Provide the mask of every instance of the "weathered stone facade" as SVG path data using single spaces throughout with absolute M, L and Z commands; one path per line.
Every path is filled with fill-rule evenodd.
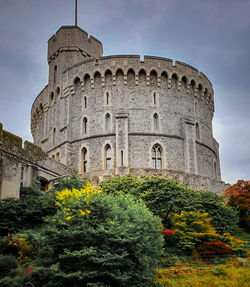
M 48 187 L 50 181 L 62 176 L 66 176 L 71 172 L 70 168 L 52 159 L 37 146 L 27 141 L 23 142 L 21 138 L 4 130 L 2 125 L 0 122 L 0 199 L 11 197 L 14 198 L 19 198 L 20 194 L 20 186 L 30 187 L 34 180 L 40 180 L 41 187 L 45 189 Z
M 213 137 L 212 128 L 212 121 L 214 110 L 214 97 L 212 85 L 204 74 L 191 66 L 165 58 L 146 56 L 141 61 L 140 56 L 123 55 L 102 57 L 102 44 L 92 36 L 88 37 L 86 32 L 75 26 L 65 26 L 60 28 L 56 34 L 49 39 L 48 46 L 49 79 L 48 84 L 35 100 L 32 107 L 31 116 L 31 128 L 35 144 L 39 146 L 53 158 L 74 169 L 81 175 L 97 179 L 102 179 L 110 176 L 129 173 L 136 174 L 157 174 L 182 180 L 185 183 L 197 188 L 205 188 L 219 192 L 223 191 L 225 185 L 221 180 L 218 144 Z

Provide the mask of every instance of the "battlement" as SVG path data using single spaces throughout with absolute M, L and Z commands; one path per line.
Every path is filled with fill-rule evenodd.
M 64 50 L 69 50 L 76 49 L 83 53 L 96 59 L 98 59 L 102 56 L 103 50 L 102 44 L 99 40 L 92 36 L 88 36 L 88 33 L 78 27 L 74 26 L 62 26 L 48 41 L 48 62 L 58 53 Z
M 0 122 L 0 135 L 1 149 L 8 152 L 13 154 L 16 156 L 21 158 L 35 163 L 39 161 L 43 160 L 49 156 L 47 154 L 43 152 L 41 148 L 28 141 L 25 141 L 23 145 L 23 140 L 22 138 L 7 131 L 3 129 L 3 126 Z
M 147 80 L 147 85 L 150 85 L 150 79 L 152 75 L 155 75 L 157 79 L 157 86 L 161 88 L 162 79 L 168 78 L 168 89 L 173 88 L 173 82 L 177 81 L 177 89 L 179 92 L 182 85 L 187 89 L 187 93 L 193 94 L 195 96 L 205 100 L 205 101 L 213 113 L 214 109 L 213 92 L 212 84 L 206 76 L 195 68 L 190 65 L 177 61 L 174 64 L 173 60 L 167 58 L 152 56 L 144 56 L 143 61 L 139 55 L 115 55 L 113 56 L 106 56 L 96 60 L 95 59 L 82 61 L 78 64 L 73 65 L 64 71 L 64 83 L 63 90 L 67 89 L 67 87 L 73 87 L 74 81 L 77 77 L 83 82 L 85 77 L 89 76 L 91 80 L 91 87 L 94 88 L 95 84 L 95 75 L 99 73 L 102 79 L 102 85 L 105 86 L 105 78 L 107 72 L 111 73 L 113 78 L 113 85 L 116 85 L 116 76 L 118 71 L 122 72 L 124 76 L 124 83 L 126 86 L 128 72 L 133 72 L 135 76 L 135 85 L 138 85 L 138 79 L 139 75 L 142 71 L 145 72 Z
M 161 57 L 144 55 L 142 61 L 140 55 L 112 55 L 108 56 L 104 56 L 97 60 L 93 59 L 89 59 L 81 62 L 77 64 L 71 66 L 64 71 L 64 73 L 82 65 L 83 71 L 89 70 L 93 71 L 92 66 L 102 74 L 104 74 L 106 70 L 110 70 L 112 72 L 113 76 L 119 68 L 125 74 L 131 67 L 137 75 L 141 69 L 144 69 L 148 76 L 153 69 L 159 77 L 165 71 L 169 77 L 175 73 L 179 81 L 184 75 L 189 81 L 194 80 L 198 86 L 199 83 L 202 82 L 203 86 L 205 85 L 212 89 L 212 85 L 208 78 L 201 72 L 192 66 L 188 64 L 178 61 L 174 63 L 172 59 Z M 94 71 L 92 77 L 94 77 Z

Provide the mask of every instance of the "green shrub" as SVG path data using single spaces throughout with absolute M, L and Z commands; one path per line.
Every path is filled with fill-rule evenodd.
M 71 175 L 64 178 L 60 178 L 54 185 L 50 191 L 50 192 L 61 191 L 65 189 L 67 189 L 72 190 L 73 188 L 77 189 L 81 189 L 82 188 L 87 184 L 88 180 L 86 179 L 81 180 L 75 173 L 72 173 Z
M 10 198 L 8 199 L 0 200 L 0 219 L 1 217 L 0 226 L 0 236 L 5 236 L 9 233 L 16 233 L 26 229 L 36 228 L 45 223 L 42 217 L 55 214 L 56 210 L 53 199 L 48 196 L 45 192 L 41 192 L 37 195 L 35 190 L 35 195 L 32 193 L 33 189 L 29 187 L 29 192 L 23 196 L 18 200 Z
M 208 213 L 210 218 L 212 219 L 211 224 L 220 234 L 227 233 L 233 233 L 237 232 L 238 217 L 238 213 L 230 207 L 225 206 L 223 197 L 209 191 L 198 191 L 185 186 L 178 181 L 154 176 L 145 176 L 137 178 L 130 175 L 115 177 L 103 182 L 101 185 L 102 190 L 107 193 L 116 194 L 124 193 L 133 195 L 137 198 L 142 198 L 147 206 L 155 215 L 160 217 L 165 228 L 172 228 L 171 216 L 175 213 L 181 213 L 181 211 L 198 211 Z
M 17 261 L 16 257 L 8 255 L 0 255 L 0 277 L 8 275 L 10 272 L 17 268 Z
M 176 231 L 176 235 L 179 236 L 176 246 L 183 252 L 188 253 L 186 254 L 191 254 L 191 251 L 201 243 L 205 241 L 216 240 L 220 237 L 213 228 L 211 224 L 211 219 L 209 218 L 207 213 L 202 213 L 199 211 L 192 211 L 188 212 L 184 211 L 179 214 L 174 214 L 172 219 L 174 227 Z
M 119 195 L 115 196 L 99 193 L 87 197 L 88 192 L 83 191 L 81 196 L 72 200 L 70 209 L 67 200 L 66 215 L 63 205 L 54 217 L 49 218 L 50 222 L 41 232 L 37 240 L 38 248 L 37 269 L 34 274 L 36 280 L 45 286 L 85 286 L 90 283 L 94 286 L 149 286 L 149 281 L 153 277 L 162 252 L 163 239 L 158 223 L 142 202 L 136 202 L 131 196 Z M 64 197 L 60 196 L 62 204 L 67 196 L 77 194 L 77 192 L 67 192 Z

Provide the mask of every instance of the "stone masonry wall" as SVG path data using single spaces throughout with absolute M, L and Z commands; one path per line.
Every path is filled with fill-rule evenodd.
M 52 157 L 66 165 L 77 170 L 79 174 L 87 174 L 100 177 L 142 170 L 152 170 L 152 148 L 155 144 L 159 144 L 162 154 L 162 172 L 172 172 L 202 178 L 215 182 L 221 182 L 218 146 L 213 137 L 212 124 L 214 110 L 213 87 L 205 75 L 189 65 L 179 62 L 173 63 L 170 59 L 146 56 L 142 62 L 139 56 L 118 56 L 98 57 L 94 59 L 89 58 L 68 68 L 59 75 L 60 93 L 51 100 L 48 96 L 51 84 L 49 82 L 49 88 L 39 95 L 33 104 L 31 113 L 32 131 L 35 142 Z M 111 168 L 106 168 L 107 161 L 106 151 L 107 147 L 111 147 Z M 84 171 L 84 160 L 86 165 L 86 171 Z M 46 107 L 45 113 L 41 107 Z M 206 184 L 210 189 L 212 185 Z

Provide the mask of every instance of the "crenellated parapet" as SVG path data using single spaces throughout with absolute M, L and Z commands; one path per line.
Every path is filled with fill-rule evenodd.
M 123 84 L 127 86 L 128 76 L 133 79 L 135 87 L 140 85 L 140 79 L 145 73 L 146 81 L 146 85 L 149 86 L 155 81 L 156 87 L 168 90 L 175 89 L 177 98 L 181 89 L 185 89 L 187 94 L 192 95 L 196 98 L 202 100 L 206 104 L 212 115 L 214 111 L 214 96 L 212 84 L 204 74 L 193 67 L 187 64 L 177 61 L 174 64 L 172 60 L 167 58 L 148 56 L 144 56 L 143 62 L 138 55 L 122 55 L 120 56 L 112 56 L 102 57 L 98 60 L 92 59 L 88 59 L 65 70 L 63 74 L 62 93 L 59 87 L 49 90 L 47 85 L 35 100 L 32 106 L 31 127 L 33 136 L 38 122 L 50 108 L 53 105 L 62 98 L 75 94 L 75 80 L 79 79 L 82 93 L 84 93 L 87 79 L 90 79 L 90 85 L 91 89 L 100 88 L 96 86 L 96 82 L 100 76 L 102 88 L 105 88 L 107 77 L 112 77 L 112 85 L 116 86 L 118 74 L 123 77 Z
M 127 83 L 128 73 L 133 73 L 135 78 L 134 85 L 138 87 L 140 73 L 143 72 L 146 74 L 147 87 L 150 85 L 154 77 L 156 78 L 157 87 L 161 87 L 162 80 L 167 81 L 167 89 L 177 88 L 177 93 L 183 86 L 186 90 L 187 94 L 191 94 L 198 98 L 203 99 L 213 114 L 214 108 L 214 97 L 212 84 L 204 74 L 191 66 L 181 62 L 176 62 L 175 65 L 171 59 L 149 56 L 145 56 L 143 61 L 140 60 L 140 56 L 123 55 L 121 56 L 111 56 L 103 57 L 98 60 L 91 60 L 85 61 L 68 69 L 64 73 L 64 90 L 68 87 L 72 89 L 76 78 L 79 78 L 84 92 L 84 79 L 89 77 L 91 82 L 91 88 L 95 89 L 95 81 L 96 75 L 100 75 L 102 80 L 102 87 L 105 87 L 105 80 L 108 74 L 112 74 L 112 81 L 114 86 L 116 85 L 117 73 L 122 72 L 125 86 Z

